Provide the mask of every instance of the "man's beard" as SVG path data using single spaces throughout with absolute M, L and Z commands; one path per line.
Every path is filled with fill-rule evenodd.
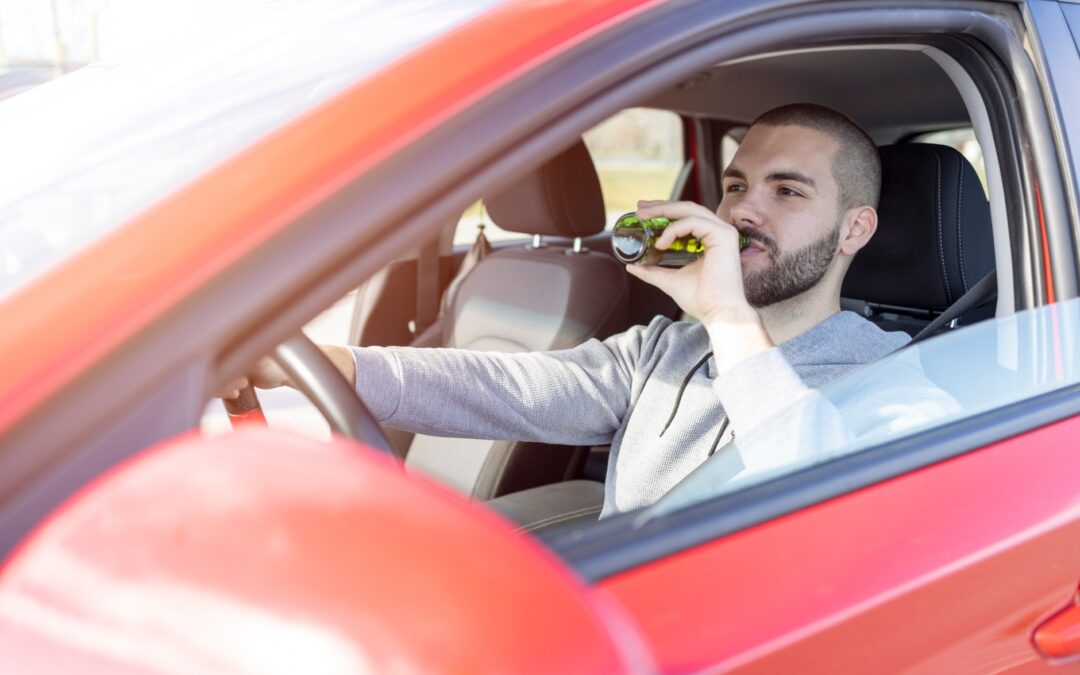
M 779 254 L 774 240 L 763 233 L 750 229 L 745 233 L 752 238 L 763 243 L 773 263 L 767 269 L 750 272 L 744 276 L 744 288 L 746 297 L 751 307 L 760 308 L 790 299 L 808 290 L 821 281 L 835 257 L 840 235 L 841 223 L 839 220 L 832 230 L 817 240 L 789 253 Z

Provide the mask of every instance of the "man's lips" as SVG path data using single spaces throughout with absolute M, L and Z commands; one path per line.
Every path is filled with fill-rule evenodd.
M 740 257 L 751 257 L 767 253 L 767 247 L 761 242 L 752 239 L 749 245 L 740 252 Z

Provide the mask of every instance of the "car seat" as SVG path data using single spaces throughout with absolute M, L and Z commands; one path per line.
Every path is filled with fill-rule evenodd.
M 994 269 L 994 253 L 989 204 L 976 170 L 960 152 L 946 145 L 908 143 L 880 147 L 882 178 L 878 229 L 868 245 L 857 254 L 845 277 L 841 294 L 845 308 L 857 310 L 889 331 L 900 329 L 915 335 L 936 315 L 945 311 Z M 958 326 L 993 315 L 992 303 L 985 303 L 959 317 Z
M 580 238 L 603 232 L 606 218 L 599 180 L 585 144 L 580 142 L 485 201 L 490 218 L 503 230 L 533 235 L 531 244 L 499 249 L 488 254 L 459 282 L 441 323 L 439 346 L 507 352 L 563 349 L 625 329 L 628 321 L 628 280 L 623 267 L 608 254 L 583 248 Z M 572 478 L 587 449 L 509 441 L 445 438 L 416 435 L 406 442 L 405 466 L 431 476 L 475 498 L 488 499 L 511 491 Z M 543 237 L 569 237 L 573 244 L 548 245 Z

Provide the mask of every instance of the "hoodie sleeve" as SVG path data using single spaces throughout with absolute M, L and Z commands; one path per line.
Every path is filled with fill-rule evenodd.
M 430 435 L 582 445 L 608 444 L 627 413 L 635 371 L 646 336 L 657 324 L 638 326 L 602 341 L 593 339 L 573 349 L 544 352 L 520 353 L 481 352 L 457 349 L 379 348 L 352 348 L 356 363 L 357 391 L 377 419 L 387 426 Z
M 651 510 L 652 517 L 669 513 L 771 475 L 786 473 L 883 441 L 899 433 L 951 417 L 963 410 L 954 398 L 928 380 L 922 372 L 916 350 L 910 349 L 841 379 L 842 386 L 813 389 L 806 386 L 777 348 L 748 359 L 715 381 L 714 387 L 736 432 L 735 442 L 721 449 L 661 499 Z
M 744 361 L 714 382 L 714 389 L 728 414 L 737 436 L 737 445 L 746 468 L 744 477 L 797 464 L 811 463 L 850 451 L 855 446 L 930 423 L 960 411 L 960 406 L 951 396 L 928 380 L 923 373 L 915 349 L 910 349 L 876 365 L 858 371 L 839 381 L 842 386 L 827 386 L 820 390 L 808 387 L 776 347 Z

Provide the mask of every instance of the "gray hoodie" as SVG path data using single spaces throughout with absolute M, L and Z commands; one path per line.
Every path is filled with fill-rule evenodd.
M 802 438 L 794 456 L 805 459 L 907 413 L 893 396 L 855 401 L 840 410 L 816 396 L 815 389 L 854 369 L 879 359 L 909 342 L 906 334 L 884 332 L 855 313 L 839 311 L 808 331 L 741 363 L 717 379 L 708 335 L 703 325 L 657 317 L 647 326 L 637 326 L 603 341 L 594 339 L 569 350 L 513 354 L 449 349 L 353 348 L 357 366 L 357 390 L 374 415 L 387 426 L 430 435 L 582 445 L 611 445 L 603 516 L 652 504 L 716 452 L 739 452 L 729 441 L 785 417 L 784 410 L 799 411 L 790 421 L 795 429 L 815 429 L 813 434 L 797 433 L 789 438 Z M 769 448 L 760 455 L 726 458 L 734 473 L 769 469 L 785 459 Z M 918 372 L 916 388 L 933 391 Z M 897 394 L 910 401 L 911 390 Z

